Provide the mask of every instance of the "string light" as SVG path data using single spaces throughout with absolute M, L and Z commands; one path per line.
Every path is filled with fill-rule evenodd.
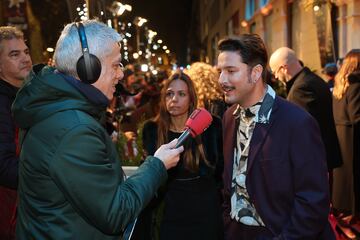
M 161 65 L 168 61 L 164 60 L 170 57 L 170 51 L 166 45 L 165 45 L 163 40 L 158 38 L 158 33 L 143 25 L 149 21 L 142 17 L 136 17 L 133 21 L 129 22 L 121 20 L 121 22 L 119 17 L 127 11 L 132 11 L 132 7 L 129 5 L 123 4 L 117 1 L 114 1 L 109 9 L 114 18 L 106 20 L 109 27 L 116 28 L 121 37 L 121 46 L 122 44 L 121 52 L 123 59 L 129 61 L 129 57 L 139 63 L 147 63 L 148 71 L 155 73 L 156 69 L 153 65 Z M 76 8 L 81 20 L 85 20 L 88 19 L 88 8 L 85 4 Z M 131 44 L 136 36 L 137 43 L 136 48 Z M 105 14 L 102 10 L 101 15 Z
M 88 9 L 86 4 L 82 4 L 84 5 L 81 5 L 78 7 L 76 9 L 81 20 L 84 21 L 88 19 Z

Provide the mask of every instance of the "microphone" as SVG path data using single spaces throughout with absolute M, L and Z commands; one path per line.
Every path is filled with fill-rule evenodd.
M 209 127 L 213 120 L 211 115 L 208 111 L 203 108 L 197 108 L 199 109 L 195 109 L 187 120 L 185 126 L 186 126 L 185 131 L 181 134 L 175 147 L 176 148 L 180 147 L 189 136 L 191 135 L 193 138 L 201 134 Z

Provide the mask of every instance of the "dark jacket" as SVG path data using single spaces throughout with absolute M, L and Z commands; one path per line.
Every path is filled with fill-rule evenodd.
M 352 213 L 360 214 L 360 145 L 360 72 L 356 72 L 348 76 L 349 82 L 349 86 L 341 99 L 333 99 L 334 118 L 341 149 L 342 157 L 344 162 L 343 166 L 334 171 L 333 202 L 335 208 L 342 210 L 352 211 Z
M 26 130 L 20 157 L 19 174 L 19 199 L 17 229 L 17 239 L 119 239 L 122 230 L 127 223 L 135 218 L 167 177 L 166 169 L 161 161 L 154 157 L 149 157 L 139 169 L 125 181 L 119 158 L 114 145 L 99 120 L 105 111 L 105 107 L 95 103 L 95 100 L 79 90 L 86 89 L 93 94 L 102 93 L 95 88 L 73 79 L 79 85 L 74 85 L 63 75 L 56 73 L 53 68 L 45 67 L 38 76 L 34 76 L 20 90 L 13 105 L 14 117 L 20 128 Z
M 329 170 L 341 166 L 342 162 L 341 157 L 338 139 L 337 138 L 333 115 L 332 104 L 332 97 L 328 86 L 325 81 L 305 67 L 304 66 L 303 70 L 287 83 L 287 89 L 288 93 L 287 100 L 303 108 L 315 118 L 319 125 L 323 142 L 324 142 L 326 152 L 327 166 Z
M 325 153 L 318 126 L 315 120 L 307 113 L 298 107 L 276 96 L 269 124 L 256 123 L 251 142 L 248 156 L 246 186 L 251 200 L 265 225 L 277 239 L 319 239 L 328 240 L 335 239 L 327 219 L 330 205 Z M 238 224 L 235 220 L 230 219 L 230 211 L 231 185 L 233 169 L 234 146 L 236 138 L 236 125 L 233 113 L 236 105 L 226 111 L 223 119 L 224 139 L 224 209 L 225 239 L 237 239 L 239 229 Z
M 17 148 L 17 130 L 15 125 L 13 119 L 11 112 L 11 106 L 15 98 L 18 88 L 11 85 L 3 80 L 0 79 L 0 185 L 4 186 L 9 188 L 16 189 L 18 181 L 17 179 L 18 175 L 17 173 L 18 167 L 18 159 L 16 150 Z
M 18 154 L 17 145 L 18 138 L 17 136 L 18 130 L 14 122 L 11 112 L 11 106 L 15 98 L 16 93 L 19 89 L 0 79 L 0 239 L 14 239 L 15 225 L 15 220 L 14 215 L 16 207 L 16 199 L 17 193 L 15 190 L 18 184 Z

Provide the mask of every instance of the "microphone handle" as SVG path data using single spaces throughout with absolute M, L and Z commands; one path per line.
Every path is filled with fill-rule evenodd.
M 180 147 L 184 142 L 190 135 L 191 130 L 188 127 L 180 136 L 178 139 L 178 141 L 175 147 L 176 148 Z

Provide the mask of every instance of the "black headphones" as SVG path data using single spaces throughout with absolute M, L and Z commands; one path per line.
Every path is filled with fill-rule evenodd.
M 99 59 L 94 55 L 89 53 L 89 51 L 84 25 L 80 22 L 75 23 L 76 28 L 77 27 L 81 45 L 83 55 L 78 59 L 76 66 L 77 73 L 81 81 L 88 84 L 92 84 L 96 82 L 100 76 L 101 72 L 101 63 Z

